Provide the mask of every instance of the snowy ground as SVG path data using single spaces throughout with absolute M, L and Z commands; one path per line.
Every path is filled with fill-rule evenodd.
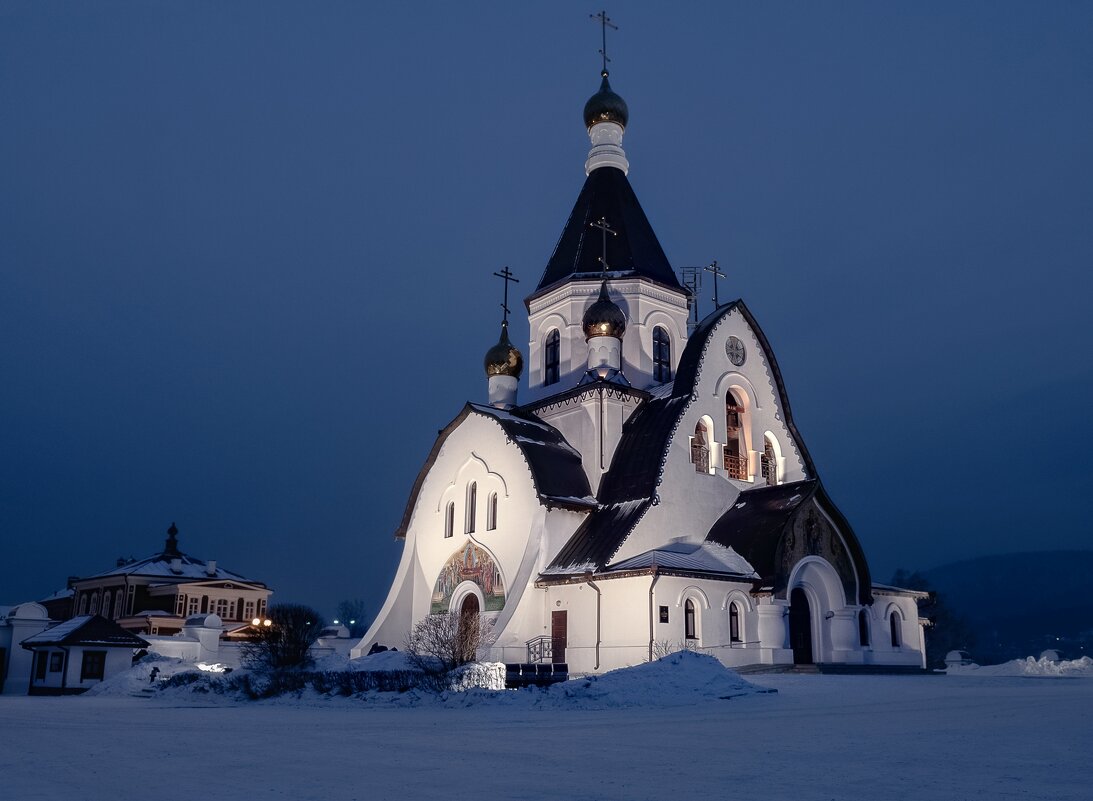
M 694 705 L 589 709 L 581 705 L 548 708 L 503 704 L 392 706 L 360 704 L 351 699 L 286 701 L 195 707 L 192 701 L 107 696 L 59 698 L 0 697 L 0 797 L 11 801 L 150 798 L 162 801 L 201 798 L 235 801 L 258 799 L 532 799 L 843 799 L 947 801 L 951 799 L 1093 799 L 1093 679 L 1062 678 L 763 675 L 748 679 L 778 692 L 702 701 Z

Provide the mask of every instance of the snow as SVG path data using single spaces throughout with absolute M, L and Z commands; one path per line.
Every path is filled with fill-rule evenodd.
M 92 619 L 93 615 L 83 615 L 75 617 L 46 629 L 39 633 L 22 640 L 24 644 L 45 644 L 57 642 L 78 629 Z
M 946 673 L 951 676 L 1002 677 L 1078 678 L 1085 677 L 1093 678 L 1093 658 L 1085 657 L 1075 660 L 1057 660 L 1048 655 L 1038 659 L 1031 656 L 997 665 L 982 666 L 975 664 L 959 665 L 955 664 L 948 667 Z
M 138 792 L 165 801 L 210 797 L 223 801 L 263 798 L 297 801 L 374 801 L 439 797 L 451 800 L 570 798 L 602 800 L 760 798 L 828 801 L 835 799 L 1033 801 L 1088 801 L 1093 780 L 1093 729 L 1087 718 L 1093 703 L 1093 681 L 1031 681 L 1025 678 L 793 675 L 764 674 L 750 681 L 779 692 L 675 705 L 657 703 L 594 709 L 579 705 L 435 704 L 406 708 L 361 704 L 354 698 L 326 704 L 307 698 L 282 702 L 180 705 L 177 698 L 0 696 L 0 730 L 8 734 L 0 754 L 4 797 L 29 801 L 76 798 L 86 801 L 115 801 Z

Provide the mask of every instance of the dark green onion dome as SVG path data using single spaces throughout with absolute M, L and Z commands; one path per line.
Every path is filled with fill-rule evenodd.
M 598 122 L 614 122 L 625 128 L 628 121 L 628 108 L 625 101 L 611 89 L 608 79 L 608 74 L 605 70 L 602 74 L 602 82 L 599 91 L 588 100 L 584 108 L 584 118 L 586 126 L 589 129 Z
M 624 313 L 609 297 L 607 291 L 607 281 L 602 281 L 600 290 L 599 297 L 585 312 L 582 319 L 582 327 L 585 335 L 586 341 L 594 337 L 607 336 L 614 337 L 621 340 L 627 327 Z
M 484 367 L 487 376 L 504 375 L 519 379 L 522 373 L 523 365 L 522 353 L 511 343 L 508 334 L 508 323 L 503 321 L 500 337 L 497 343 L 488 350 L 484 359 Z

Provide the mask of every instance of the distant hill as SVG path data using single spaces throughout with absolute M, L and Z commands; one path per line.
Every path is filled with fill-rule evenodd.
M 972 656 L 983 664 L 1038 654 L 1046 648 L 1057 648 L 1067 658 L 1093 654 L 1093 551 L 1055 551 L 994 555 L 943 565 L 920 573 L 939 594 L 951 612 L 965 621 L 973 636 Z

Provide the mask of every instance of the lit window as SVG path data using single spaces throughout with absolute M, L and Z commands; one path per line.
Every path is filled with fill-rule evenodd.
M 497 519 L 498 497 L 496 492 L 489 493 L 487 505 L 487 530 L 495 530 L 497 527 Z
M 748 480 L 748 459 L 746 450 L 744 425 L 745 409 L 742 403 L 730 391 L 726 398 L 726 441 L 724 449 L 724 468 L 728 477 L 740 480 Z
M 657 326 L 653 332 L 653 377 L 656 382 L 664 383 L 671 380 L 671 348 L 669 335 L 663 327 Z
M 469 534 L 475 532 L 477 486 L 476 482 L 471 482 L 467 491 L 466 517 L 465 532 Z
M 557 329 L 552 329 L 547 336 L 544 351 L 544 385 L 550 385 L 559 382 L 560 346 L 560 336 Z
M 691 444 L 691 460 L 694 465 L 697 472 L 705 473 L 709 472 L 710 451 L 709 442 L 709 434 L 707 426 L 704 421 L 700 420 L 696 425 L 694 434 Z
M 446 507 L 444 537 L 449 538 L 453 536 L 454 526 L 454 514 L 455 510 L 454 506 L 454 502 L 449 502 Z
M 767 485 L 773 486 L 778 484 L 777 469 L 777 458 L 775 449 L 773 443 L 769 437 L 764 437 L 764 452 L 761 459 L 762 463 L 761 467 L 763 476 Z
M 735 602 L 730 604 L 729 611 L 730 642 L 742 642 L 740 631 L 740 613 L 738 605 Z

